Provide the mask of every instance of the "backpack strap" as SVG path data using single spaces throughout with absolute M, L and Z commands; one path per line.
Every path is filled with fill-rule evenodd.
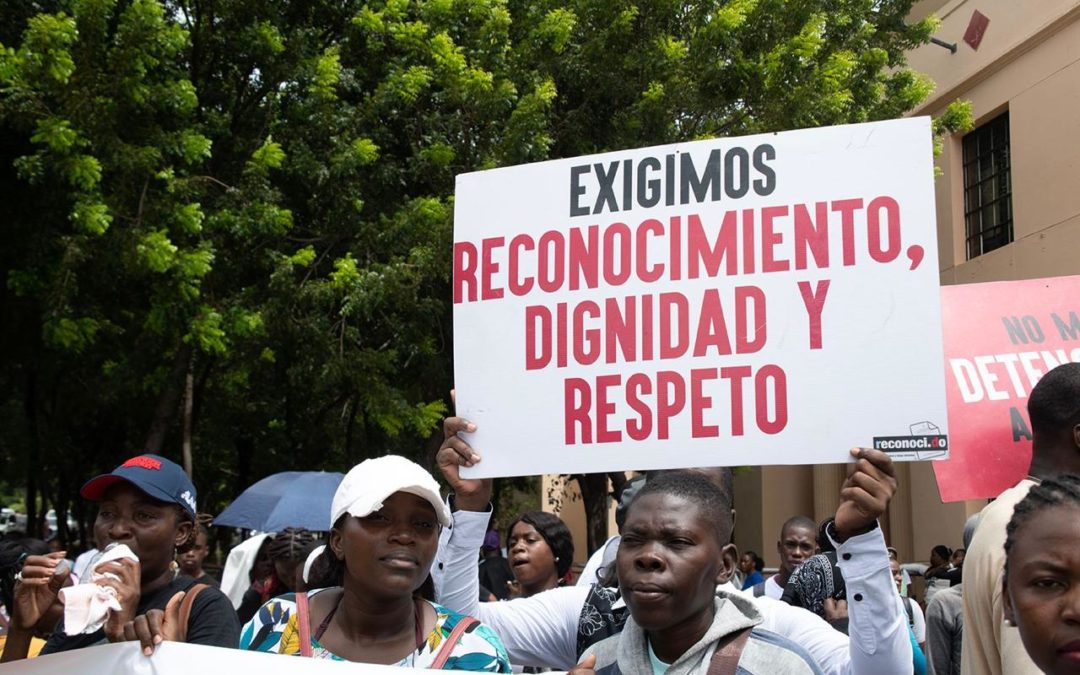
M 753 595 L 755 598 L 765 596 L 765 583 L 766 582 L 762 581 L 752 587 Z
M 453 629 L 443 642 L 442 646 L 431 664 L 427 668 L 433 670 L 439 670 L 443 668 L 463 634 L 474 625 L 480 622 L 472 616 L 462 616 Z
M 717 647 L 707 669 L 706 675 L 735 675 L 741 655 L 752 631 L 752 627 L 746 627 L 740 631 L 725 637 Z
M 200 592 L 209 587 L 208 584 L 197 583 L 189 587 L 184 596 L 181 602 L 179 613 L 179 638 L 181 642 L 187 642 L 188 625 L 195 598 Z
M 304 657 L 312 657 L 313 653 L 313 649 L 311 641 L 310 616 L 308 597 L 306 592 L 296 593 L 295 597 L 297 608 L 297 628 L 299 635 L 300 656 Z

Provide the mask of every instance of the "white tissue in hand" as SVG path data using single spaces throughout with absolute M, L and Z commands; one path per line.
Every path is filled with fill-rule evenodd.
M 104 579 L 119 580 L 118 576 L 111 573 L 100 573 L 96 571 L 100 565 L 117 559 L 128 558 L 138 562 L 137 558 L 128 546 L 121 544 L 108 549 L 94 565 L 88 582 L 61 589 L 60 598 L 64 605 L 64 630 L 67 635 L 88 634 L 99 630 L 107 620 L 109 611 L 119 611 L 121 606 L 116 596 L 116 590 L 109 586 L 102 586 L 95 582 Z

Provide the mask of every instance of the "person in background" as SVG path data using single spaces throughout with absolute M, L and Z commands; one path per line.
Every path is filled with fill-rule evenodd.
M 929 603 L 936 593 L 952 585 L 953 571 L 951 563 L 953 552 L 947 546 L 939 544 L 932 549 L 930 555 L 930 564 L 923 572 L 926 585 L 924 596 L 925 604 Z
M 1080 363 L 1066 363 L 1055 368 L 1042 377 L 1029 394 L 1027 409 L 1033 435 L 1032 457 L 1027 476 L 1015 486 L 1005 491 L 983 509 L 981 519 L 965 558 L 963 577 L 963 654 L 961 665 L 963 675 L 1033 675 L 1039 671 L 1022 644 L 1017 631 L 1007 628 L 1004 623 L 1003 586 L 1006 528 L 1015 507 L 1038 482 L 1063 474 L 1080 474 Z
M 409 668 L 509 672 L 510 664 L 500 639 L 486 626 L 421 597 L 438 545 L 440 528 L 451 524 L 450 514 L 434 478 L 421 467 L 401 456 L 386 456 L 361 462 L 344 477 L 334 496 L 331 509 L 332 531 L 323 555 L 322 579 L 308 578 L 312 586 L 330 586 L 304 593 L 283 595 L 268 602 L 243 629 L 240 646 L 247 650 L 342 661 L 393 665 Z
M 80 583 L 87 575 L 89 565 L 99 557 L 101 553 L 101 547 L 95 542 L 94 546 L 76 557 L 73 567 L 72 574 L 73 583 Z
M 194 545 L 184 553 L 178 554 L 176 560 L 182 573 L 192 577 L 197 583 L 201 583 L 220 588 L 220 583 L 203 570 L 203 563 L 209 552 L 209 533 L 205 525 L 198 522 L 195 527 L 196 536 Z
M 1006 630 L 1017 632 L 1028 655 L 1039 670 L 1048 675 L 1074 675 L 1080 672 L 1080 537 L 1080 475 L 1059 475 L 1033 487 L 1017 505 L 1007 527 L 1005 545 L 1006 558 L 1003 579 L 1003 613 L 1008 626 Z
M 753 586 L 752 591 L 755 597 L 765 596 L 778 600 L 782 598 L 784 588 L 795 569 L 816 552 L 816 538 L 817 526 L 814 521 L 804 516 L 795 516 L 786 520 L 781 529 L 780 538 L 777 542 L 777 550 L 781 563 L 779 572 L 768 579 Z
M 479 568 L 479 579 L 482 590 L 481 595 L 484 599 L 492 595 L 497 600 L 507 600 L 510 596 L 510 589 L 509 584 L 515 579 L 507 558 L 503 557 L 501 550 L 501 542 L 498 532 L 493 529 L 487 532 L 481 551 L 482 557 Z
M 832 518 L 824 520 L 819 527 L 817 538 L 818 548 L 821 552 L 809 558 L 794 572 L 785 587 L 782 600 L 791 605 L 804 608 L 822 617 L 837 629 L 846 634 L 848 630 L 846 594 L 846 586 L 839 566 L 835 547 L 827 534 L 828 526 L 832 522 Z
M 297 574 L 310 553 L 319 543 L 311 531 L 301 528 L 286 528 L 266 542 L 266 556 L 261 563 L 258 558 L 252 571 L 255 576 L 251 587 L 245 594 L 237 613 L 239 620 L 243 623 L 250 621 L 259 607 L 275 596 L 293 591 L 297 585 Z
M 46 542 L 37 539 L 25 538 L 17 541 L 0 541 L 0 601 L 3 607 L 0 617 L 0 654 L 4 651 L 10 619 L 14 606 L 14 589 L 17 582 L 16 578 L 28 556 L 44 556 L 51 552 Z M 46 643 L 47 639 L 63 614 L 63 605 L 57 599 L 34 627 L 33 634 L 27 656 L 31 658 L 36 657 Z
M 900 587 L 900 593 L 901 597 L 908 597 L 908 590 L 911 586 L 911 580 L 909 572 L 901 564 L 901 575 L 902 579 Z M 891 546 L 887 548 L 890 560 L 895 560 L 899 563 L 899 555 L 897 549 Z
M 742 554 L 739 564 L 739 570 L 742 574 L 743 578 L 739 586 L 741 590 L 747 590 L 764 581 L 762 573 L 764 566 L 764 561 L 755 551 L 748 551 Z
M 926 654 L 929 675 L 960 675 L 961 667 L 963 620 L 962 583 L 958 583 L 936 594 L 926 609 Z M 979 520 L 979 514 L 974 514 L 965 523 L 962 539 L 965 547 L 969 545 Z M 964 547 L 954 551 L 952 561 L 962 570 Z
M 571 533 L 563 521 L 552 514 L 541 511 L 526 511 L 518 516 L 508 528 L 507 542 L 510 567 L 517 587 L 516 597 L 529 597 L 561 585 L 573 562 L 574 548 Z
M 925 618 L 921 607 L 912 598 L 900 596 L 907 618 L 909 633 L 911 637 L 914 662 L 914 668 L 916 675 L 925 675 L 927 671 L 927 663 L 924 648 L 926 636 Z M 891 569 L 898 594 L 902 584 L 902 579 L 899 562 L 891 559 Z
M 273 534 L 261 533 L 247 538 L 229 550 L 222 573 L 221 589 L 230 599 L 234 607 L 238 609 L 241 605 L 245 594 L 259 577 L 254 571 L 261 566 L 267 575 L 273 573 L 266 550 Z
M 94 540 L 107 546 L 112 543 L 126 545 L 138 560 L 126 557 L 99 563 L 91 571 L 115 576 L 98 578 L 93 583 L 114 588 L 121 610 L 110 611 L 102 627 L 90 633 L 67 635 L 62 621 L 40 653 L 67 651 L 104 643 L 139 639 L 146 654 L 154 649 L 147 627 L 161 625 L 164 610 L 171 610 L 166 630 L 157 631 L 158 641 L 185 639 L 188 643 L 234 648 L 239 637 L 239 626 L 228 598 L 215 588 L 201 587 L 194 589 L 195 581 L 173 569 L 175 553 L 193 544 L 196 490 L 182 468 L 165 458 L 147 454 L 130 459 L 110 473 L 94 477 L 81 488 L 83 498 L 100 503 L 94 526 Z M 24 658 L 33 628 L 55 601 L 59 591 L 70 575 L 70 567 L 61 568 L 63 552 L 27 557 L 14 591 L 14 612 L 11 631 L 2 660 Z M 186 627 L 178 625 L 180 605 L 187 591 L 193 593 Z

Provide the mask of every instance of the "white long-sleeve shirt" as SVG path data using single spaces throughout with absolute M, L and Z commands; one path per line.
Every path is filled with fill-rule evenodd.
M 789 638 L 804 647 L 827 675 L 911 675 L 913 658 L 905 614 L 895 590 L 884 539 L 879 527 L 871 532 L 851 538 L 837 546 L 838 564 L 845 578 L 849 616 L 849 637 L 831 627 L 825 620 L 810 612 L 770 598 L 753 598 L 765 620 L 761 627 Z M 530 597 L 504 602 L 479 603 L 477 554 L 486 533 L 490 512 L 456 511 L 452 525 L 442 533 L 433 576 L 438 603 L 457 611 L 475 617 L 499 634 L 513 663 L 569 670 L 578 662 L 577 644 L 578 624 L 590 589 L 588 585 L 557 588 Z

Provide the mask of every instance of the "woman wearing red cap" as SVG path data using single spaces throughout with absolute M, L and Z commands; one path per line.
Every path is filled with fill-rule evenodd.
M 99 503 L 99 512 L 94 524 L 94 539 L 107 548 L 110 544 L 124 544 L 135 557 L 121 555 L 93 567 L 93 582 L 115 597 L 116 605 L 107 611 L 99 628 L 92 609 L 83 613 L 89 617 L 85 631 L 67 634 L 63 620 L 41 653 L 66 651 L 108 642 L 141 639 L 148 654 L 162 638 L 212 646 L 235 647 L 239 636 L 238 620 L 228 598 L 215 588 L 198 585 L 189 577 L 179 574 L 172 564 L 174 557 L 194 543 L 195 487 L 177 464 L 156 455 L 143 455 L 129 460 L 112 472 L 90 480 L 81 490 L 82 497 Z M 3 661 L 25 658 L 25 650 L 15 647 L 25 640 L 44 610 L 54 602 L 71 571 L 61 563 L 65 552 L 28 557 L 18 579 L 9 638 Z M 192 598 L 185 604 L 184 596 L 190 589 Z M 65 612 L 66 618 L 75 607 L 67 606 Z

